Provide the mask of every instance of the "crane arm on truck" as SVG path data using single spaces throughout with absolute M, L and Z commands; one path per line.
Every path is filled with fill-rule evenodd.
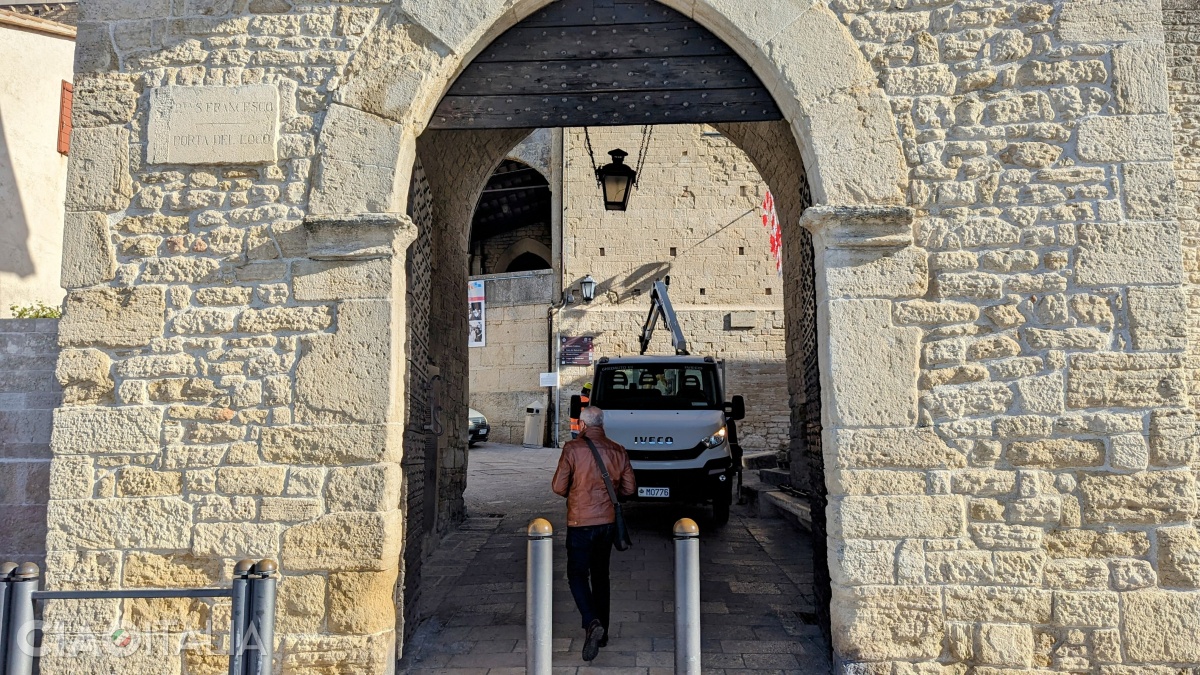
M 664 280 L 655 281 L 650 295 L 651 299 L 651 308 L 639 338 L 640 346 L 640 354 L 644 356 L 648 349 L 658 322 L 660 318 L 671 334 L 671 341 L 677 356 L 685 356 L 689 355 L 686 341 L 669 297 L 668 290 L 670 278 L 666 276 Z

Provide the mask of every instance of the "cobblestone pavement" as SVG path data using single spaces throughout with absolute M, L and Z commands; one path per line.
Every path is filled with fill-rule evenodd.
M 627 509 L 634 549 L 612 554 L 613 609 L 610 644 L 591 665 L 581 661 L 582 628 L 565 580 L 565 503 L 548 490 L 559 450 L 485 444 L 471 451 L 467 503 L 469 518 L 459 530 L 448 537 L 423 570 L 422 607 L 430 618 L 418 628 L 399 667 L 401 673 L 451 675 L 524 673 L 525 645 L 524 601 L 525 529 L 531 517 L 548 516 L 556 531 L 554 594 L 554 672 L 568 674 L 673 674 L 673 546 L 670 527 L 679 516 L 694 517 L 701 526 L 702 625 L 704 674 L 779 673 L 822 675 L 829 673 L 828 650 L 813 617 L 811 550 L 806 535 L 779 519 L 757 519 L 747 508 L 735 506 L 729 525 L 714 531 L 704 509 L 636 504 Z

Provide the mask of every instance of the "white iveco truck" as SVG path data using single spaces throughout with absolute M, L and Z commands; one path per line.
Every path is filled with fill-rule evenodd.
M 626 447 L 637 481 L 637 498 L 642 501 L 670 501 L 712 504 L 714 522 L 721 526 L 727 522 L 733 497 L 733 487 L 741 467 L 741 450 L 737 443 L 735 422 L 745 416 L 745 404 L 741 395 L 725 401 L 723 361 L 710 357 L 689 356 L 687 345 L 668 295 L 669 278 L 655 282 L 651 295 L 652 308 L 640 335 L 641 356 L 599 358 L 595 369 L 590 403 L 604 410 L 606 435 Z M 670 331 L 675 356 L 645 356 L 659 318 Z M 582 405 L 579 395 L 571 399 L 571 416 L 577 418 Z

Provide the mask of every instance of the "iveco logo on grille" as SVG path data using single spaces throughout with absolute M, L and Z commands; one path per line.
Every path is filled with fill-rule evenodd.
M 637 445 L 673 445 L 674 441 L 673 437 L 666 436 L 662 437 L 651 437 L 647 436 L 643 437 L 634 436 L 634 443 Z

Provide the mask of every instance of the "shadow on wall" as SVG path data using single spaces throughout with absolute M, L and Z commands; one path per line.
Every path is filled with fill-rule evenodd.
M 29 250 L 29 229 L 14 165 L 15 161 L 10 152 L 7 134 L 4 122 L 4 111 L 0 107 L 0 243 L 0 272 L 9 273 L 22 277 L 32 276 L 36 271 Z
M 7 347 L 0 351 L 0 459 L 4 468 L 0 475 L 0 509 L 5 515 L 4 525 L 0 525 L 0 560 L 29 561 L 44 567 L 47 526 L 46 516 L 49 493 L 50 442 L 53 411 L 61 405 L 63 394 L 54 374 L 58 353 L 56 320 L 26 320 L 0 319 L 0 343 Z

